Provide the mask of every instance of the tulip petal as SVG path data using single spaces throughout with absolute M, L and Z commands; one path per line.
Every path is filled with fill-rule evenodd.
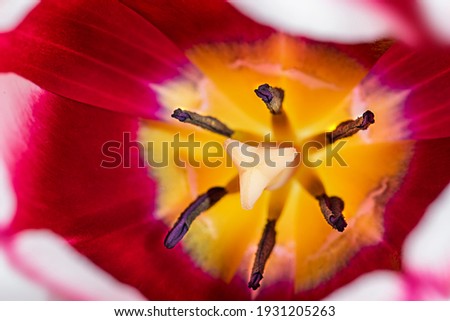
M 7 32 L 13 30 L 25 17 L 39 2 L 39 0 L 31 0 L 11 1 L 5 0 L 7 1 L 0 1 L 0 32 Z
M 390 12 L 386 10 L 383 6 L 377 5 L 372 1 L 339 0 L 291 1 L 281 1 L 264 0 L 255 2 L 250 0 L 232 0 L 231 3 L 245 14 L 259 22 L 285 32 L 305 36 L 316 40 L 348 43 L 369 42 L 393 35 L 399 25 Z
M 152 1 L 122 0 L 120 1 L 141 15 L 156 27 L 184 51 L 202 44 L 241 43 L 250 43 L 267 38 L 278 31 L 256 22 L 240 12 L 228 2 L 222 0 L 214 1 L 206 1 L 202 0 L 186 1 L 176 0 L 172 1 L 156 0 Z M 341 44 L 333 43 L 328 45 L 345 53 L 367 67 L 371 67 L 390 44 L 387 40 L 368 44 Z M 315 42 L 311 41 L 311 45 L 315 45 Z
M 15 201 L 15 196 L 11 186 L 10 185 L 10 179 L 7 170 L 6 165 L 0 156 L 0 237 L 1 239 L 2 227 L 5 226 L 10 221 L 13 214 L 16 206 Z
M 240 41 L 250 42 L 264 38 L 273 33 L 273 29 L 260 25 L 237 11 L 234 7 L 222 0 L 216 1 L 193 0 L 189 1 L 171 1 L 157 0 L 151 1 L 121 0 L 125 5 L 136 11 L 165 34 L 179 46 L 184 49 L 189 49 L 193 45 L 201 43 L 210 43 Z
M 46 288 L 29 279 L 22 274 L 17 269 L 7 258 L 2 247 L 0 247 L 0 282 L 2 285 L 0 289 L 0 300 L 45 300 L 49 298 L 50 294 Z
M 323 300 L 340 301 L 378 300 L 399 300 L 402 296 L 403 292 L 403 283 L 401 278 L 398 273 L 387 271 L 379 271 L 375 272 L 372 272 L 360 277 L 349 284 L 337 290 Z
M 440 138 L 442 139 L 423 140 L 417 141 L 414 146 L 414 153 L 407 172 L 400 188 L 392 199 L 388 203 L 385 211 L 385 242 L 390 245 L 392 249 L 400 249 L 407 235 L 417 224 L 424 214 L 428 206 L 442 191 L 447 185 L 450 180 L 450 173 L 448 170 L 448 165 L 450 157 L 450 151 L 443 146 L 449 146 L 450 142 L 450 138 Z
M 450 235 L 448 232 L 448 227 L 450 224 L 450 184 L 441 194 L 437 200 L 427 209 L 427 213 L 417 228 L 411 233 L 406 242 L 404 247 L 405 265 L 407 269 L 412 270 L 428 272 L 432 271 L 440 273 L 448 271 L 450 264 Z
M 425 21 L 429 29 L 434 33 L 436 38 L 440 41 L 448 43 L 450 40 L 450 20 L 447 18 L 450 14 L 450 3 L 445 0 L 418 0 L 417 3 L 419 7 Z
M 156 110 L 155 97 L 148 85 L 152 82 L 157 82 L 177 74 L 179 65 L 186 62 L 183 54 L 162 34 L 138 15 L 121 4 L 111 1 L 59 1 L 51 0 L 40 3 L 14 31 L 0 35 L 0 70 L 16 72 L 45 89 L 80 102 L 102 107 L 111 110 L 149 117 L 154 117 Z
M 17 197 L 17 211 L 7 232 L 13 234 L 28 229 L 48 229 L 60 235 L 79 252 L 121 282 L 133 286 L 150 299 L 245 299 L 250 297 L 244 280 L 234 279 L 228 284 L 221 280 L 210 276 L 194 265 L 192 260 L 179 247 L 169 251 L 162 245 L 167 229 L 166 225 L 152 216 L 155 188 L 154 183 L 148 175 L 148 169 L 139 166 L 139 149 L 130 147 L 129 152 L 117 151 L 124 161 L 119 167 L 111 168 L 101 167 L 103 143 L 110 141 L 122 142 L 124 133 L 130 133 L 131 141 L 136 140 L 137 119 L 72 101 L 41 90 L 33 95 L 27 106 L 16 105 L 17 108 L 31 108 L 32 113 L 22 127 L 22 135 L 27 136 L 28 148 L 17 154 L 12 167 L 12 178 Z M 125 159 L 131 159 L 128 167 L 125 163 Z
M 450 56 L 444 51 L 437 50 L 431 51 L 416 51 L 403 45 L 395 45 L 386 52 L 375 65 L 361 85 L 363 87 L 373 81 L 374 79 L 386 88 L 396 92 L 408 92 L 407 96 L 404 100 L 403 106 L 399 106 L 407 125 L 407 135 L 403 138 L 418 139 L 428 139 L 446 137 L 450 137 L 450 115 L 447 111 L 450 107 L 450 95 L 448 95 L 448 85 L 450 81 Z M 382 96 L 384 92 L 370 92 L 374 96 Z
M 36 282 L 45 285 L 53 297 L 74 300 L 143 300 L 144 298 L 136 289 L 118 282 L 68 245 L 64 239 L 51 232 L 43 230 L 32 230 L 16 234 L 6 248 L 7 254 L 15 267 Z

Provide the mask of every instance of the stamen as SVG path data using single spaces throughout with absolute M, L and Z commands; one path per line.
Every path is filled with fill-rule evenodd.
M 222 187 L 212 187 L 205 193 L 197 197 L 197 199 L 189 205 L 186 209 L 180 216 L 177 221 L 172 228 L 168 233 L 164 241 L 165 247 L 169 249 L 173 248 L 177 243 L 181 241 L 188 231 L 193 221 L 203 212 L 209 209 L 223 197 L 227 194 L 227 190 Z
M 266 224 L 260 241 L 258 247 L 253 265 L 252 272 L 248 285 L 248 287 L 256 290 L 260 286 L 260 282 L 263 278 L 263 274 L 266 263 L 275 245 L 275 241 L 276 235 L 275 226 L 276 220 L 268 220 Z
M 257 96 L 263 100 L 270 112 L 274 115 L 278 115 L 282 114 L 282 104 L 284 97 L 284 92 L 281 88 L 273 87 L 267 84 L 263 84 L 258 87 L 259 88 L 254 90 Z
M 327 143 L 329 144 L 333 143 L 338 140 L 343 138 L 352 136 L 361 130 L 366 130 L 371 124 L 375 123 L 375 117 L 373 113 L 368 109 L 363 115 L 355 120 L 348 120 L 343 122 L 338 125 L 334 131 L 326 134 Z
M 328 197 L 325 193 L 315 197 L 319 202 L 320 208 L 323 215 L 326 220 L 332 227 L 340 232 L 343 232 L 347 225 L 342 212 L 344 208 L 344 203 L 342 199 L 336 196 Z
M 196 113 L 178 108 L 173 113 L 170 117 L 177 119 L 181 122 L 188 123 L 192 124 L 213 132 L 227 137 L 231 137 L 235 132 L 223 123 L 214 117 L 210 116 L 203 116 Z
M 295 136 L 295 132 L 292 128 L 286 113 L 283 114 L 282 105 L 284 98 L 284 90 L 276 87 L 272 87 L 267 84 L 263 84 L 258 87 L 258 89 L 254 90 L 257 96 L 262 99 L 273 116 L 277 116 L 271 118 L 272 124 L 272 133 L 275 140 L 280 141 L 289 141 Z

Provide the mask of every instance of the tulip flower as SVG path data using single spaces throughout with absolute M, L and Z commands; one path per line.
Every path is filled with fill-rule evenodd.
M 9 260 L 24 274 L 67 298 L 101 299 L 104 292 L 118 293 L 113 298 L 183 300 L 321 299 L 360 276 L 376 270 L 402 270 L 402 245 L 429 205 L 450 181 L 449 162 L 450 125 L 448 84 L 450 57 L 445 48 L 406 45 L 401 41 L 377 39 L 385 30 L 357 34 L 372 42 L 364 44 L 341 44 L 341 33 L 335 40 L 283 31 L 256 22 L 244 8 L 220 1 L 64 1 L 49 0 L 40 2 L 15 29 L 0 35 L 0 72 L 9 73 L 1 77 L 2 155 L 6 162 L 17 205 L 13 215 L 1 229 L 1 241 Z M 57 264 L 53 275 L 51 265 L 32 246 L 34 237 L 45 244 L 55 242 L 54 252 L 72 265 L 82 264 L 74 271 L 100 283 L 101 291 L 81 289 Z M 407 38 L 416 32 L 405 27 L 399 32 Z M 409 26 L 391 17 L 392 26 Z

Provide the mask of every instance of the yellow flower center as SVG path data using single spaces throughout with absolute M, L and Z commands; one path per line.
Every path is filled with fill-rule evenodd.
M 203 270 L 228 282 L 236 275 L 249 279 L 258 245 L 267 220 L 276 220 L 276 243 L 266 265 L 262 287 L 283 279 L 295 280 L 296 291 L 307 290 L 330 278 L 345 265 L 352 256 L 364 247 L 383 242 L 383 217 L 385 204 L 398 186 L 409 160 L 412 143 L 408 141 L 394 141 L 393 137 L 401 136 L 405 128 L 398 115 L 407 93 L 387 91 L 375 79 L 366 81 L 365 89 L 378 93 L 376 97 L 356 86 L 368 72 L 354 60 L 324 45 L 311 45 L 284 35 L 277 35 L 266 40 L 251 44 L 226 44 L 200 45 L 189 50 L 188 55 L 194 67 L 187 67 L 179 78 L 152 85 L 162 106 L 161 118 L 165 121 L 145 121 L 140 133 L 141 142 L 153 142 L 148 151 L 155 164 L 168 160 L 168 166 L 153 166 L 149 173 L 158 180 L 158 194 L 156 215 L 171 227 L 188 205 L 214 186 L 228 187 L 231 191 L 194 221 L 182 243 L 183 248 Z M 236 131 L 232 138 L 241 141 L 256 139 L 260 141 L 268 134 L 278 142 L 287 141 L 303 147 L 310 139 L 327 131 L 333 131 L 343 120 L 354 119 L 370 108 L 376 115 L 377 123 L 367 131 L 345 138 L 346 143 L 338 152 L 345 165 L 327 156 L 336 143 L 324 148 L 300 153 L 317 166 L 298 166 L 294 175 L 273 191 L 264 190 L 250 211 L 243 209 L 236 180 L 238 173 L 236 166 L 231 166 L 223 145 L 226 139 L 222 136 L 170 118 L 170 114 L 178 107 L 204 115 L 213 116 Z M 345 203 L 344 213 L 348 226 L 342 234 L 331 228 L 323 216 L 317 197 L 326 190 L 326 194 L 339 196 Z M 283 89 L 285 94 L 283 105 L 284 120 L 280 122 L 267 109 L 253 91 L 264 82 Z M 200 142 L 197 148 L 170 149 L 175 138 L 182 142 Z

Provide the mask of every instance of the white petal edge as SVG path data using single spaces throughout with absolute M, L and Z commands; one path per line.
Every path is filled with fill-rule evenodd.
M 311 1 L 301 0 L 284 0 L 280 1 L 268 0 L 229 0 L 229 2 L 244 14 L 258 22 L 272 27 L 281 31 L 323 41 L 331 41 L 345 43 L 370 42 L 385 37 L 396 35 L 400 32 L 408 39 L 408 33 L 400 21 L 385 7 L 375 4 L 371 1 L 357 0 L 315 0 Z
M 0 155 L 0 229 L 8 224 L 12 218 L 14 211 L 16 207 L 16 201 L 14 192 L 10 183 L 10 178 L 7 170 L 6 165 Z
M 6 247 L 6 253 L 13 266 L 34 281 L 46 287 L 54 298 L 73 300 L 145 300 L 141 293 L 133 288 L 118 281 L 73 249 L 64 239 L 52 232 L 45 230 L 28 230 L 16 235 Z
M 30 118 L 32 101 L 38 98 L 41 91 L 40 88 L 21 77 L 12 73 L 0 73 L 0 229 L 8 224 L 12 217 L 16 205 L 15 194 L 11 185 L 8 168 L 8 166 L 11 162 L 20 157 L 21 152 L 27 148 L 28 134 L 28 130 L 24 130 L 25 124 Z
M 13 30 L 26 16 L 31 10 L 39 4 L 40 0 L 0 0 L 0 32 L 7 32 Z
M 34 300 L 38 301 L 47 300 L 50 296 L 49 292 L 42 286 L 27 278 L 14 268 L 9 261 L 0 245 L 0 299 L 1 301 L 8 300 Z
M 435 201 L 430 205 L 420 223 L 410 234 L 406 240 L 403 248 L 405 265 L 407 269 L 431 271 L 439 272 L 450 268 L 450 234 L 448 230 L 450 225 L 450 185 L 448 185 Z
M 40 88 L 24 78 L 12 73 L 0 73 L 0 155 L 7 164 L 17 159 L 21 153 L 29 147 L 27 145 L 29 133 L 28 129 L 30 120 L 33 120 L 31 107 L 34 101 L 38 99 L 43 92 Z
M 335 291 L 323 300 L 334 301 L 342 301 L 346 300 L 351 301 L 374 301 L 401 300 L 403 296 L 403 281 L 398 273 L 389 271 L 374 271 L 376 272 L 371 272 L 360 277 L 347 285 L 342 287 Z
M 418 6 L 424 20 L 428 27 L 435 35 L 437 39 L 445 43 L 450 42 L 450 1 L 446 0 L 417 0 Z

